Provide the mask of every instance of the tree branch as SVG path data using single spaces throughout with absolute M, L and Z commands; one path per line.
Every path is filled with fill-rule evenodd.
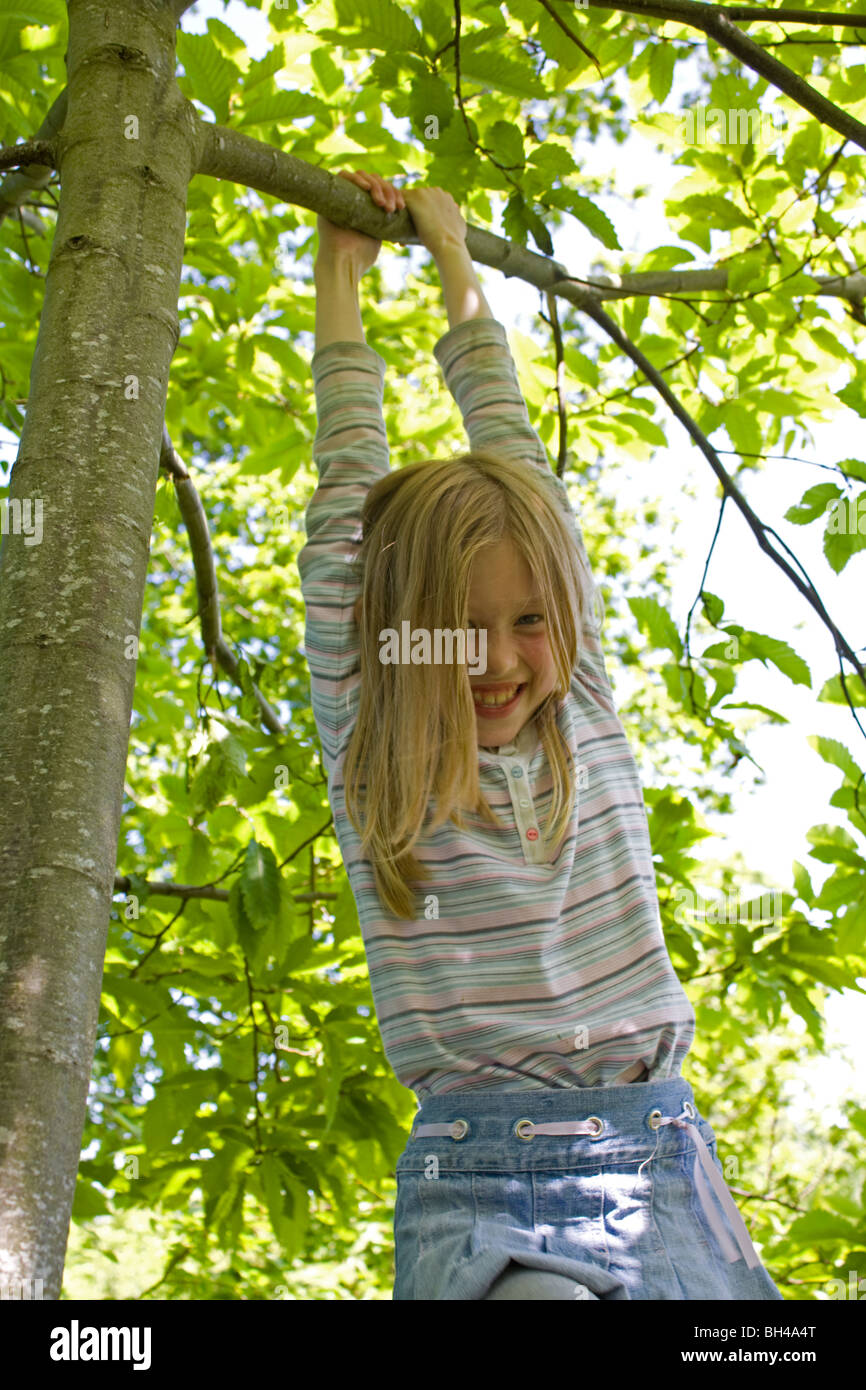
M 0 150 L 0 171 L 8 169 L 36 164 L 45 167 L 50 166 L 54 156 L 53 146 L 51 142 L 32 139 Z
M 213 666 L 219 665 L 240 687 L 238 660 L 222 635 L 216 566 L 205 512 L 201 500 L 189 473 L 173 445 L 164 424 L 159 466 L 169 473 L 174 483 L 179 507 L 189 538 L 199 601 L 198 608 L 203 644 Z M 273 733 L 284 736 L 286 731 L 275 712 L 253 681 L 252 689 L 260 708 L 263 723 Z
M 595 8 L 682 23 L 702 31 L 821 121 L 866 150 L 866 126 L 821 95 L 802 78 L 741 32 L 722 7 L 700 3 L 696 0 L 589 0 L 589 4 Z M 761 13 L 749 7 L 740 7 L 749 18 L 759 19 Z M 769 13 L 765 11 L 763 17 L 765 21 Z
M 227 902 L 230 895 L 228 890 L 219 889 L 209 884 L 197 886 L 151 880 L 145 882 L 149 896 L 161 896 L 178 897 L 186 900 L 196 898 Z M 340 894 L 335 891 L 319 891 L 314 894 L 304 892 L 291 894 L 293 900 L 304 903 L 336 900 Z M 115 875 L 113 892 L 127 894 L 132 893 L 132 883 L 130 877 Z
M 198 173 L 237 182 L 293 204 L 321 214 L 336 223 L 397 244 L 420 244 L 407 211 L 386 216 L 354 185 L 302 160 L 228 128 L 201 121 L 201 141 Z M 565 267 L 545 256 L 470 224 L 465 242 L 473 260 L 546 291 L 560 277 L 589 287 L 599 302 L 636 296 L 695 296 L 697 291 L 727 291 L 728 269 L 736 260 L 703 269 L 653 271 L 584 277 L 569 274 Z M 812 276 L 816 295 L 846 299 L 861 314 L 866 300 L 866 275 L 855 273 L 844 276 Z M 16 192 L 11 175 L 0 187 L 0 217 L 52 175 L 54 165 L 45 169 L 45 177 Z M 55 115 L 62 124 L 67 94 L 64 88 L 42 126 L 40 136 Z M 0 149 L 0 168 L 4 157 L 26 148 L 20 145 Z
M 339 226 L 351 228 L 375 238 L 402 245 L 420 245 L 408 210 L 387 214 L 374 204 L 367 194 L 353 184 L 307 162 L 230 128 L 202 122 L 198 173 L 243 184 L 283 201 L 319 213 Z M 595 277 L 571 276 L 560 263 L 481 228 L 467 224 L 466 245 L 472 260 L 501 271 L 507 278 L 517 277 L 545 292 L 561 278 L 589 286 L 598 301 L 639 295 L 692 294 L 699 289 L 726 290 L 729 264 L 702 270 L 673 270 Z M 813 277 L 817 294 L 848 299 L 854 305 L 862 304 L 866 290 L 866 275 Z
M 641 0 L 634 0 L 634 4 L 610 5 L 601 0 L 587 0 L 587 6 L 650 14 L 656 17 L 692 23 L 690 16 L 697 11 L 705 11 L 715 16 L 720 15 L 735 23 L 770 23 L 783 22 L 813 24 L 823 27 L 845 27 L 866 28 L 866 13 L 807 10 L 785 7 L 774 8 L 768 5 L 712 5 L 693 0 L 648 0 L 645 6 Z
M 35 136 L 21 145 L 12 146 L 3 151 L 2 155 L 14 154 L 18 156 L 0 167 L 9 169 L 19 165 L 19 170 L 3 180 L 0 190 L 0 221 L 33 195 L 47 186 L 55 171 L 57 162 L 54 141 L 65 121 L 67 109 L 67 90 L 65 86 L 53 103 Z M 23 161 L 20 156 L 22 151 L 33 151 L 42 146 L 42 163 L 31 163 L 28 155 Z M 27 172 L 19 172 L 22 163 L 27 165 Z
M 727 290 L 729 269 L 737 263 L 735 257 L 719 266 L 703 269 L 638 272 L 612 276 L 570 277 L 590 288 L 598 302 L 641 296 L 685 296 L 693 299 L 698 291 L 717 290 L 723 292 Z M 846 300 L 861 313 L 866 299 L 866 274 L 856 273 L 845 276 L 812 276 L 816 296 L 838 297 Z

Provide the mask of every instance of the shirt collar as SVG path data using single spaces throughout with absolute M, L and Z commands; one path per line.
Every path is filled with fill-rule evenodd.
M 480 750 L 483 756 L 495 759 L 505 757 L 519 756 L 525 758 L 531 757 L 537 750 L 540 742 L 534 718 L 532 718 L 523 727 L 515 740 L 507 744 L 499 745 L 497 753 L 488 748 Z

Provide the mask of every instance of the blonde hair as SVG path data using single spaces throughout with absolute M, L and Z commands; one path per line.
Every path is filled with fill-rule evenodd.
M 480 791 L 476 718 L 467 669 L 461 664 L 382 664 L 379 633 L 409 620 L 412 629 L 467 629 L 471 569 L 479 551 L 507 538 L 525 559 L 543 596 L 545 621 L 556 673 L 555 687 L 533 715 L 554 779 L 547 835 L 558 847 L 569 822 L 574 792 L 574 765 L 556 719 L 557 703 L 567 691 L 578 654 L 578 634 L 592 602 L 593 586 L 566 501 L 560 499 L 553 475 L 485 448 L 444 460 L 416 462 L 389 472 L 369 489 L 362 510 L 362 543 L 356 560 L 363 582 L 359 616 L 361 681 L 357 721 L 348 746 L 344 771 L 347 814 L 361 838 L 361 851 L 372 865 L 380 902 L 398 918 L 415 916 L 411 880 L 426 881 L 432 876 L 412 852 L 421 834 L 450 820 L 462 827 L 462 810 L 471 809 L 493 824 L 502 824 Z

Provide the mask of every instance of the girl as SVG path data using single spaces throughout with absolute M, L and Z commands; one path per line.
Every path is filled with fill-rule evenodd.
M 503 328 L 491 315 L 465 246 L 466 224 L 451 195 L 435 187 L 401 191 L 374 174 L 341 172 L 390 213 L 408 206 L 419 238 L 437 263 L 450 328 L 433 350 L 466 426 L 471 452 L 391 470 L 381 408 L 385 361 L 365 343 L 358 301 L 359 278 L 375 262 L 381 243 L 318 218 L 314 378 L 318 425 L 313 452 L 320 479 L 306 514 L 307 542 L 299 556 L 312 695 L 338 840 L 358 907 L 383 1045 L 399 1080 L 416 1094 L 421 1106 L 396 1172 L 394 1300 L 443 1299 L 779 1299 L 724 1182 L 713 1133 L 680 1070 L 693 1040 L 695 1015 L 672 967 L 662 935 L 643 796 L 636 765 L 615 709 L 599 640 L 598 606 L 580 528 L 528 417 Z M 486 636 L 486 671 L 431 654 L 433 634 L 466 635 Z M 380 660 L 385 630 L 407 635 L 400 661 Z

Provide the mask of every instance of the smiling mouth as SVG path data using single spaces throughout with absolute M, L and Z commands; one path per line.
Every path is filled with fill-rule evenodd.
M 503 709 L 514 704 L 519 696 L 526 687 L 526 683 L 490 688 L 478 687 L 473 688 L 473 698 L 476 708 L 482 711 Z

